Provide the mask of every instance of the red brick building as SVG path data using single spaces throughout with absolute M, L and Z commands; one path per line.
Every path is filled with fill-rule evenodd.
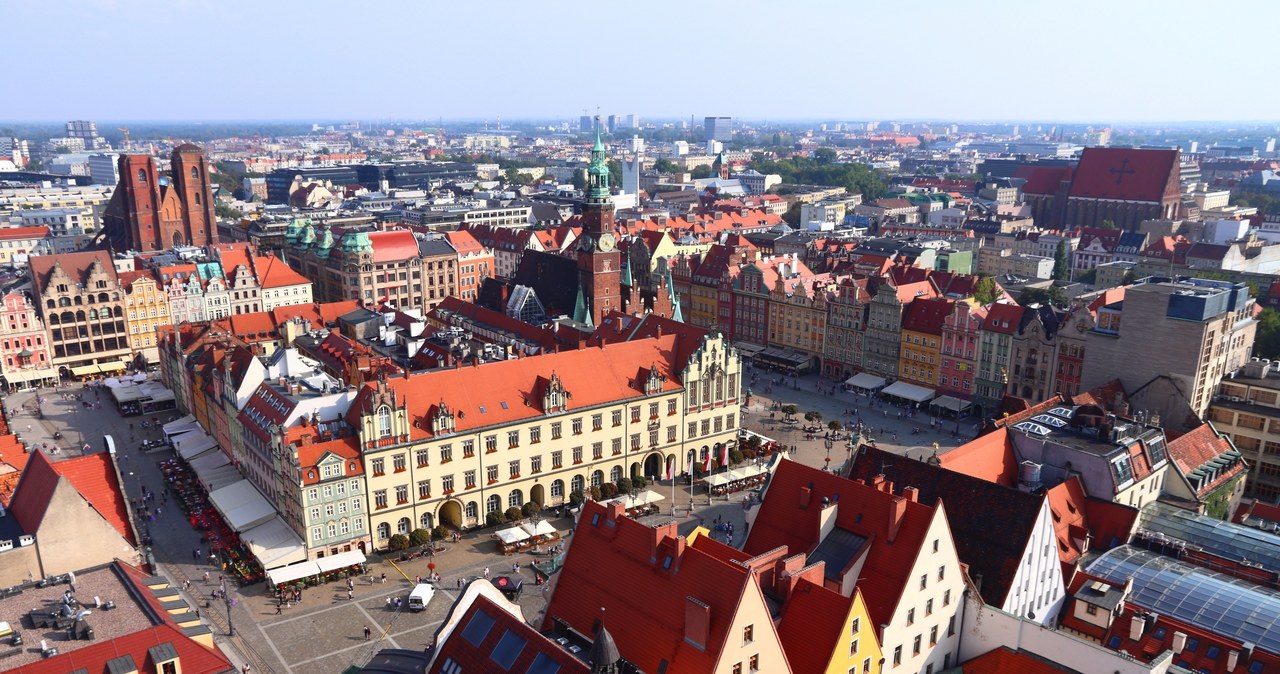
M 183 144 L 172 150 L 170 175 L 160 175 L 154 158 L 148 155 L 121 155 L 119 159 L 120 181 L 103 215 L 103 227 L 98 244 L 119 251 L 131 250 L 142 252 L 163 250 L 180 245 L 204 246 L 218 241 L 211 183 L 209 178 L 210 164 L 200 148 L 190 144 Z

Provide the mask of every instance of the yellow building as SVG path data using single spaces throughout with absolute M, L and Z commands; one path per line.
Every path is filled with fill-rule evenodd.
M 807 278 L 787 278 L 777 273 L 769 302 L 768 333 L 768 345 L 789 348 L 808 354 L 812 360 L 811 367 L 816 369 L 824 354 L 828 301 L 828 294 L 835 290 L 835 286 L 826 275 Z
M 882 670 L 882 651 L 879 644 L 874 624 L 868 612 L 861 590 L 855 589 L 852 601 L 843 599 L 848 605 L 847 612 L 841 622 L 842 629 L 829 658 L 829 662 L 825 670 L 826 674 L 879 674 Z M 834 608 L 838 609 L 839 603 Z
M 172 324 L 167 294 L 159 284 L 151 271 L 121 272 L 120 279 L 121 286 L 126 290 L 126 301 L 125 314 L 129 343 L 135 357 L 139 354 L 143 355 L 149 363 L 158 363 L 159 359 L 157 329 Z
M 497 515 L 532 502 L 544 507 L 567 503 L 574 492 L 584 493 L 631 476 L 659 477 L 704 469 L 708 456 L 716 462 L 735 441 L 741 412 L 739 356 L 720 335 L 684 331 L 657 337 L 533 357 L 414 374 L 366 384 L 352 404 L 348 419 L 359 431 L 368 484 L 375 547 L 386 547 L 392 534 L 443 525 L 461 529 L 483 525 Z
M 952 300 L 945 298 L 920 298 L 911 302 L 905 309 L 901 334 L 901 345 L 898 372 L 898 379 L 929 388 L 936 387 L 941 356 L 941 328 L 952 307 Z

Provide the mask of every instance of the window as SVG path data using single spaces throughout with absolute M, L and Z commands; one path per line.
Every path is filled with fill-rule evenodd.
M 1089 615 L 1097 615 L 1098 611 L 1097 607 L 1091 604 L 1086 604 L 1086 613 Z
M 949 618 L 948 625 L 947 636 L 953 636 L 955 633 L 955 617 L 954 615 Z
M 464 481 L 466 489 L 472 489 L 476 487 L 476 470 L 469 470 L 464 473 Z
M 400 485 L 395 488 L 396 494 L 397 504 L 403 504 L 408 502 L 408 485 Z
M 554 498 L 562 498 L 564 495 L 564 484 L 562 480 L 554 480 L 551 485 L 551 496 Z
M 454 478 L 452 474 L 448 475 L 442 476 L 441 480 L 443 493 L 448 494 L 454 492 Z
M 927 587 L 927 581 L 928 575 L 923 573 L 920 578 L 920 589 L 924 591 Z
M 517 479 L 520 475 L 520 460 L 514 460 L 509 462 L 509 479 Z
M 562 438 L 562 422 L 555 422 L 550 425 L 550 431 L 552 440 Z
M 938 634 L 938 628 L 936 625 L 931 628 L 930 635 L 930 640 L 929 644 L 932 646 L 937 644 Z
M 385 474 L 385 461 L 381 458 L 376 458 L 371 460 L 371 466 L 373 474 L 377 476 Z
M 600 431 L 603 426 L 603 414 L 594 414 L 591 418 L 593 431 Z
M 493 452 L 497 451 L 497 435 L 487 435 L 484 440 L 485 442 L 486 452 Z
M 748 625 L 743 628 L 743 644 L 749 644 L 753 643 L 753 625 Z
M 388 406 L 384 405 L 379 407 L 377 420 L 379 437 L 388 437 L 392 434 L 391 411 Z
M 353 497 L 351 500 L 351 507 L 353 511 L 360 511 L 362 507 L 362 499 L 359 497 Z
M 667 443 L 675 443 L 677 440 L 677 429 L 674 425 L 667 428 Z
M 474 440 L 462 440 L 462 447 L 464 458 L 470 458 L 474 456 Z M 448 446 L 444 447 L 448 449 Z
M 896 646 L 893 653 L 893 665 L 897 666 L 901 665 L 902 657 L 902 646 Z
M 539 443 L 541 440 L 541 426 L 534 426 L 530 428 L 530 443 Z
M 603 455 L 603 442 L 596 442 L 592 444 L 592 449 L 593 461 L 598 461 L 602 459 Z M 615 438 L 615 442 L 620 442 L 620 439 Z
M 1215 645 L 1210 645 L 1206 650 L 1206 657 L 1210 659 L 1215 659 L 1219 656 L 1220 652 L 1220 648 Z
M 915 622 L 914 617 L 915 619 L 915 612 L 914 608 L 908 610 L 906 621 L 906 625 L 911 625 Z
M 650 402 L 648 408 L 649 406 L 649 415 L 651 419 L 657 418 L 659 413 L 659 402 Z
M 859 644 L 857 638 L 851 641 L 849 654 L 852 656 L 857 654 Z
M 945 566 L 939 566 L 938 573 L 937 577 L 939 581 L 943 580 L 945 576 Z
M 856 637 L 860 630 L 860 618 L 854 618 L 851 624 L 851 635 Z
M 675 398 L 667 400 L 667 414 L 672 415 L 676 414 L 677 408 L 677 402 Z
M 939 539 L 934 539 L 932 542 L 932 550 L 935 554 L 939 552 Z
M 943 603 L 943 607 L 949 606 L 950 602 L 951 592 L 949 589 L 944 592 Z
M 612 425 L 615 427 L 622 425 L 622 410 L 614 410 L 612 413 Z
M 517 489 L 512 491 L 509 495 L 508 500 L 508 508 L 519 508 L 524 505 L 524 501 L 522 491 Z
M 572 427 L 572 431 L 574 435 L 580 435 L 583 431 L 582 418 L 576 418 L 571 421 Z
M 574 464 L 580 464 L 583 460 L 582 456 L 583 448 L 581 447 L 574 447 L 572 450 L 572 459 Z
M 542 459 L 541 454 L 537 456 L 531 457 L 531 472 L 536 474 L 542 472 Z
M 687 435 L 689 438 L 693 438 L 697 437 L 697 422 L 689 422 L 688 424 Z
M 921 654 L 922 644 L 922 635 L 916 635 L 913 640 L 913 656 Z
M 496 465 L 486 466 L 486 476 L 489 484 L 497 483 L 498 479 L 498 468 Z
M 563 451 L 557 450 L 551 453 L 552 468 L 553 470 L 562 468 L 563 463 L 562 458 Z
M 742 663 L 735 663 L 732 668 L 732 674 L 742 674 Z
M 640 423 L 641 413 L 640 407 L 637 405 L 635 406 L 631 406 L 630 411 L 630 419 L 632 423 Z
M 514 448 L 519 446 L 520 440 L 520 434 L 518 430 L 514 430 L 507 433 L 508 437 L 509 448 Z
M 375 500 L 375 508 L 381 509 L 387 507 L 387 492 L 384 488 L 383 490 L 378 490 L 374 492 Z
M 426 467 L 429 463 L 429 452 L 425 449 L 420 449 L 415 451 L 415 460 L 418 467 Z
M 406 470 L 406 455 L 402 453 L 394 456 L 393 459 L 393 467 L 395 472 L 402 472 Z
M 926 601 L 925 614 L 927 617 L 933 613 L 933 599 L 930 599 Z
M 759 654 L 753 654 L 749 660 L 749 671 L 754 672 L 759 671 Z

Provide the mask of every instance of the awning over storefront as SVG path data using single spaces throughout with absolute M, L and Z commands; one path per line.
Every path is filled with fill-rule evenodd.
M 189 414 L 167 423 L 162 426 L 163 431 L 168 435 L 174 435 L 183 431 L 177 429 L 184 429 L 189 426 L 194 425 L 198 425 L 196 418 Z
M 72 367 L 71 370 L 72 375 L 77 377 L 93 375 L 99 373 L 97 365 L 85 365 L 87 366 Z
M 520 528 L 531 537 L 538 536 L 553 536 L 557 535 L 556 529 L 548 522 L 544 520 L 540 520 L 535 523 L 526 521 L 520 525 Z
M 364 553 L 358 550 L 352 550 L 320 558 L 315 561 L 321 572 L 327 572 L 352 566 L 364 563 L 366 560 Z
M 115 360 L 102 363 L 93 364 L 71 368 L 71 372 L 73 376 L 86 376 L 104 374 L 113 374 L 125 370 L 129 365 L 128 361 L 122 360 Z
M 174 439 L 175 448 L 180 456 L 185 460 L 190 461 L 201 454 L 215 447 L 216 443 L 213 438 L 203 433 L 189 433 Z M 189 438 L 186 436 L 194 436 Z
M 935 399 L 931 402 L 931 406 L 957 413 L 971 407 L 971 402 L 962 400 L 949 396 L 943 395 Z
M 57 378 L 58 374 L 56 369 L 50 368 L 27 368 L 11 371 L 7 371 L 3 373 L 4 378 L 11 384 L 23 383 L 28 381 Z
M 267 572 L 269 582 L 273 585 L 278 585 L 318 575 L 321 571 L 315 561 L 306 561 L 272 569 Z
M 630 495 L 619 496 L 611 500 L 623 505 L 628 508 L 639 507 L 664 500 L 664 496 L 653 490 L 647 490 L 638 493 L 633 500 Z
M 512 528 L 496 531 L 494 534 L 503 545 L 512 545 L 529 539 L 531 535 L 518 526 Z
M 776 347 L 768 347 L 754 355 L 752 359 L 757 366 L 771 366 L 804 371 L 812 365 L 812 357 L 807 354 L 793 350 Z
M 935 394 L 934 390 L 900 381 L 897 381 L 882 390 L 881 394 L 886 395 L 919 403 L 925 402 L 932 399 Z
M 871 391 L 878 391 L 886 386 L 887 380 L 869 373 L 862 372 L 851 377 L 844 382 L 847 387 Z
M 306 559 L 305 547 L 300 537 L 277 515 L 260 524 L 241 533 L 241 539 L 265 570 L 292 564 Z
M 738 341 L 733 343 L 733 346 L 739 351 L 740 357 L 751 357 L 767 348 L 761 345 Z
M 197 478 L 207 492 L 211 492 L 234 483 L 244 478 L 233 464 L 227 463 L 214 468 L 197 471 Z M 226 457 L 219 451 L 209 451 L 197 458 L 197 460 L 219 456 Z
M 257 490 L 248 480 L 242 479 L 234 483 L 211 492 L 209 497 L 210 501 L 221 515 L 228 526 L 236 532 L 245 532 L 272 519 L 275 515 L 275 509 Z
M 767 466 L 751 465 L 712 475 L 706 478 L 705 483 L 713 487 L 725 485 L 755 477 L 767 471 Z

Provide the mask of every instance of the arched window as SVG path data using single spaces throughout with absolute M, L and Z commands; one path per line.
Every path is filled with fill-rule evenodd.
M 584 491 L 585 483 L 584 478 L 580 475 L 575 475 L 571 480 L 571 490 L 575 492 L 579 492 Z
M 433 517 L 431 513 L 423 513 L 420 518 L 420 522 L 421 528 L 428 530 L 428 531 L 434 528 Z
M 604 475 L 602 471 L 596 469 L 591 475 L 591 484 L 593 487 L 597 487 L 603 484 L 604 479 Z
M 378 437 L 388 437 L 392 434 L 391 411 L 389 406 L 383 405 L 378 408 L 377 417 L 377 429 Z
M 75 319 L 78 321 L 85 321 L 86 315 L 83 310 L 79 310 L 75 312 Z
M 78 306 L 83 304 L 83 299 L 80 295 L 76 295 L 73 299 L 73 303 Z
M 70 298 L 66 297 L 61 297 L 58 301 L 60 307 L 68 307 L 72 305 Z
M 190 171 L 191 178 L 195 180 L 199 180 L 199 175 L 197 167 L 193 166 Z
M 69 311 L 65 311 L 60 314 L 63 323 L 72 323 L 75 319 L 75 315 Z
M 114 316 L 118 318 L 123 317 L 123 310 L 119 305 L 114 308 Z
M 137 169 L 137 182 L 143 184 L 147 184 L 147 177 L 145 169 Z
M 486 514 L 498 512 L 502 509 L 501 500 L 499 496 L 495 494 L 488 496 L 486 504 Z
M 478 518 L 478 507 L 475 501 L 467 503 L 465 507 L 465 517 L 471 520 L 474 520 Z
M 194 196 L 196 205 L 201 205 L 202 203 L 202 197 L 200 193 L 196 192 Z
M 47 308 L 55 308 L 56 306 L 56 301 L 53 299 L 48 299 L 46 305 L 47 303 Z
M 390 535 L 390 525 L 385 522 L 378 524 L 377 531 L 377 535 L 379 540 L 385 540 L 389 539 Z
M 104 292 L 98 294 L 98 302 L 103 303 L 107 303 L 109 300 L 109 295 Z
M 60 325 L 60 320 L 57 314 L 50 314 L 49 321 L 51 325 Z
M 610 481 L 616 484 L 618 483 L 622 476 L 622 469 L 620 466 L 616 466 L 611 469 L 610 476 Z
M 512 491 L 509 495 L 508 500 L 508 508 L 521 508 L 524 504 L 524 498 L 521 490 L 517 489 Z
M 554 498 L 564 498 L 564 482 L 558 479 L 551 482 L 550 495 Z
M 397 526 L 397 532 L 401 534 L 409 534 L 412 528 L 411 520 L 406 517 L 399 519 Z

